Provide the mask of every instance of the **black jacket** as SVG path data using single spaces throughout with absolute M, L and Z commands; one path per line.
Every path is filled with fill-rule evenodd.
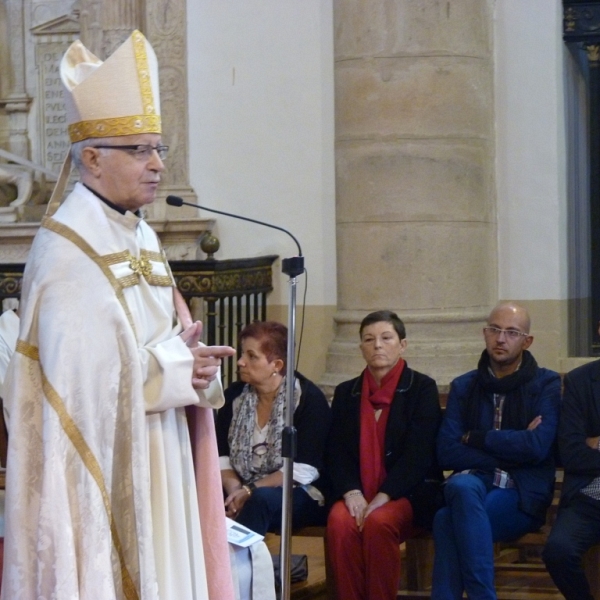
M 600 476 L 600 452 L 587 446 L 585 438 L 600 436 L 600 359 L 572 370 L 564 377 L 564 392 L 559 423 L 559 450 L 564 472 L 561 503 L 566 503 L 582 488 L 586 486 L 595 478 Z
M 419 513 L 424 511 L 429 500 L 426 480 L 442 481 L 443 477 L 436 461 L 436 437 L 442 416 L 436 382 L 429 377 L 413 370 L 406 365 L 400 378 L 390 409 L 385 436 L 385 464 L 387 476 L 379 491 L 387 494 L 393 499 L 407 497 L 412 502 L 416 523 L 423 522 Z M 332 407 L 332 422 L 327 451 L 327 472 L 331 481 L 333 501 L 340 499 L 346 491 L 361 488 L 359 449 L 360 443 L 360 406 L 363 375 L 336 386 Z M 438 487 L 434 486 L 430 492 L 437 495 Z

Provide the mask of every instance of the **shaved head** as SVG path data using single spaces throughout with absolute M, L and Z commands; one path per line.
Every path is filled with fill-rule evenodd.
M 531 321 L 530 316 L 526 308 L 513 302 L 508 301 L 498 303 L 492 310 L 486 322 L 490 325 L 495 319 L 499 313 L 512 314 L 519 324 L 519 329 L 526 333 L 530 333 Z
M 524 351 L 528 349 L 533 341 L 533 336 L 529 335 L 530 327 L 530 319 L 528 311 L 523 307 L 513 302 L 502 302 L 495 306 L 488 317 L 487 324 L 483 331 L 491 367 L 496 377 L 501 377 L 513 373 L 520 365 Z

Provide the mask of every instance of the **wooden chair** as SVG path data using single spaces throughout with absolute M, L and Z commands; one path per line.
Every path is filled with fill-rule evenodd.
M 495 569 L 497 573 L 545 573 L 545 566 L 539 558 L 541 550 L 545 544 L 555 519 L 562 485 L 563 475 L 562 469 L 557 469 L 557 474 L 553 501 L 548 510 L 546 523 L 539 531 L 526 534 L 514 542 L 496 544 L 496 554 Z M 399 591 L 397 597 L 406 599 L 429 598 L 430 594 L 434 551 L 433 536 L 427 532 L 417 537 L 407 540 L 405 562 L 407 589 Z M 589 550 L 585 558 L 585 568 L 595 600 L 600 600 L 600 544 Z M 547 600 L 564 598 L 556 589 L 545 588 L 526 593 L 529 600 Z M 498 600 L 514 600 L 515 594 L 498 589 Z M 531 560 L 531 553 L 536 557 Z

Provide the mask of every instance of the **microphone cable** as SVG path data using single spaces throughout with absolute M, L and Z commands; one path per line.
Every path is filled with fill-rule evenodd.
M 290 236 L 294 241 L 298 249 L 298 256 L 303 257 L 300 244 L 296 237 L 289 231 L 282 227 L 254 219 L 247 217 L 223 211 L 184 201 L 181 197 L 170 195 L 166 199 L 166 203 L 171 206 L 180 207 L 183 205 L 189 206 L 222 215 L 269 227 L 283 232 Z M 305 266 L 303 270 L 306 278 L 302 306 L 302 316 L 300 328 L 300 334 L 296 354 L 296 368 L 298 371 L 305 320 L 307 291 L 308 287 L 308 272 Z

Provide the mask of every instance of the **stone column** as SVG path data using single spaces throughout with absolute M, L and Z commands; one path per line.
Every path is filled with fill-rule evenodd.
M 146 34 L 157 54 L 160 66 L 161 111 L 163 124 L 164 140 L 170 146 L 167 170 L 163 179 L 162 189 L 165 197 L 169 194 L 178 195 L 188 202 L 197 203 L 197 197 L 189 183 L 189 156 L 187 82 L 187 35 L 186 2 L 164 2 L 164 0 L 148 0 L 145 4 L 145 20 Z M 182 218 L 186 216 L 197 216 L 197 210 L 185 207 L 179 208 L 167 207 L 164 202 L 157 202 L 153 206 L 155 218 Z
M 431 375 L 443 386 L 455 376 L 474 367 L 482 349 L 481 324 L 497 297 L 493 99 L 492 0 L 336 0 L 334 7 L 335 39 L 336 146 L 338 301 L 335 339 L 329 349 L 324 383 L 331 385 L 357 374 L 365 367 L 357 349 L 359 321 L 370 311 L 386 308 L 395 309 L 407 325 L 408 348 L 406 356 L 412 367 Z
M 31 99 L 26 92 L 25 69 L 25 46 L 24 15 L 24 2 L 20 0 L 7 0 L 6 7 L 7 30 L 9 34 L 9 42 L 8 46 L 10 66 L 10 73 L 2 73 L 9 81 L 9 91 L 7 96 L 0 100 L 0 106 L 4 107 L 9 116 L 10 129 L 9 134 L 9 151 L 24 158 L 29 158 L 29 142 L 27 134 L 27 121 Z

